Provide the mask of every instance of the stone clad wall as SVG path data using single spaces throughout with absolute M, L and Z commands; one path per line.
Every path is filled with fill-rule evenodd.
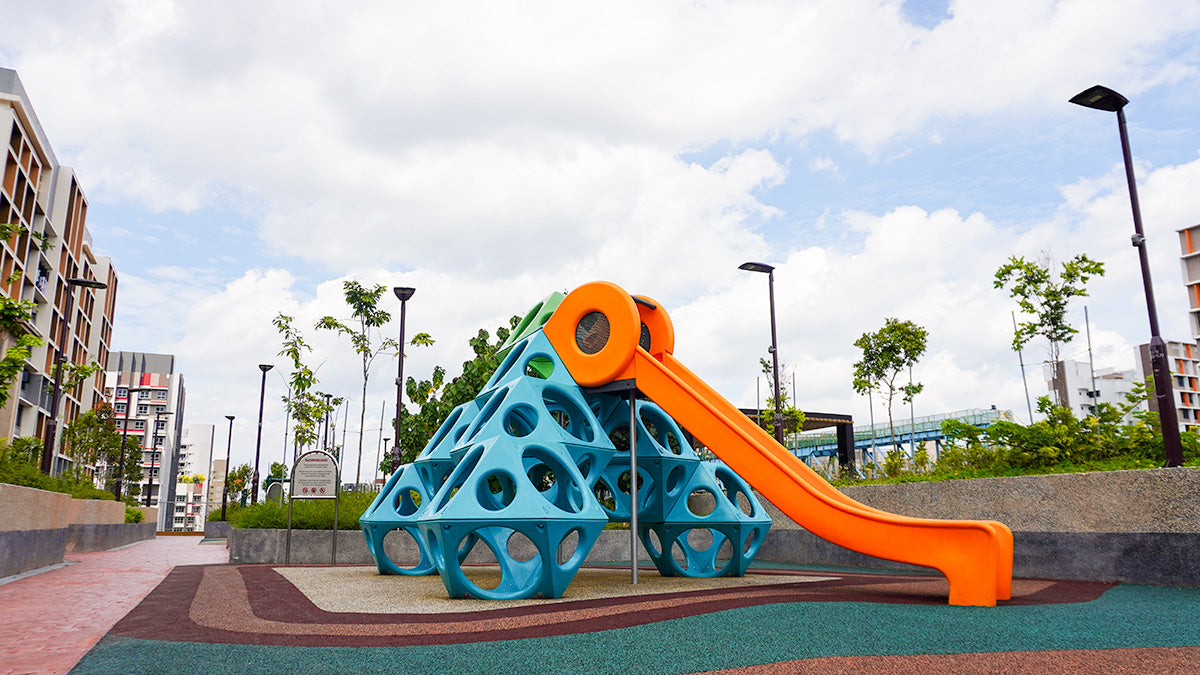
M 0 532 L 7 532 L 25 530 L 42 530 L 66 528 L 71 521 L 72 508 L 70 495 L 31 488 L 0 483 Z

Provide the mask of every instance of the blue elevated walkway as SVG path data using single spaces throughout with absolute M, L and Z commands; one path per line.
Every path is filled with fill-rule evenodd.
M 993 409 L 970 409 L 955 412 L 916 418 L 912 421 L 898 421 L 895 425 L 895 437 L 886 421 L 864 429 L 856 429 L 854 434 L 856 451 L 887 448 L 896 445 L 903 447 L 906 452 L 910 452 L 911 443 L 933 441 L 939 450 L 943 439 L 942 422 L 948 419 L 954 419 L 983 428 L 999 420 L 1015 421 L 1012 412 Z M 834 432 L 792 434 L 785 439 L 787 447 L 800 459 L 837 457 L 837 439 Z

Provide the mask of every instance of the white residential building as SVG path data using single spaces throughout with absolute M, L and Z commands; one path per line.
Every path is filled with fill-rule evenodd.
M 211 424 L 185 426 L 179 448 L 178 473 L 176 478 L 175 501 L 168 529 L 175 531 L 203 531 L 206 518 L 212 503 L 206 489 L 212 482 L 212 452 L 215 426 Z
M 182 374 L 175 372 L 175 357 L 171 355 L 120 351 L 112 353 L 105 374 L 105 393 L 113 407 L 117 429 L 127 436 L 129 451 L 141 453 L 143 473 L 138 503 L 159 507 L 158 531 L 174 530 L 173 508 L 163 508 L 163 504 L 174 506 L 179 468 L 179 452 L 185 405 L 185 389 Z M 128 494 L 132 481 L 126 480 L 122 494 Z M 130 388 L 136 390 L 136 395 L 130 396 Z
M 1093 413 L 1097 404 L 1102 402 L 1114 405 L 1124 404 L 1126 395 L 1132 392 L 1134 384 L 1142 379 L 1136 370 L 1119 371 L 1112 368 L 1095 369 L 1094 379 L 1089 363 L 1071 360 L 1059 361 L 1060 386 L 1058 394 L 1063 405 L 1067 407 L 1079 418 Z M 1053 383 L 1050 364 L 1045 364 L 1042 370 L 1049 386 L 1053 393 Z

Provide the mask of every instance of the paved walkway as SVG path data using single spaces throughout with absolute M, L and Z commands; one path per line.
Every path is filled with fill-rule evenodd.
M 178 565 L 222 563 L 228 561 L 228 549 L 220 543 L 200 544 L 201 538 L 190 536 L 164 536 L 109 551 L 66 554 L 66 561 L 74 563 L 0 585 L 0 673 L 25 674 L 67 673 L 116 623 L 131 610 Z

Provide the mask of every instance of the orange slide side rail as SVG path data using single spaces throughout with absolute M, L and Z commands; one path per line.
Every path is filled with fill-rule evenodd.
M 786 515 L 819 537 L 849 549 L 888 560 L 935 568 L 947 577 L 950 587 L 949 602 L 953 605 L 995 606 L 997 600 L 1010 598 L 1013 548 L 1011 530 L 999 522 L 920 519 L 884 512 L 852 500 L 836 490 L 673 357 L 674 336 L 668 314 L 649 299 L 639 297 L 639 305 L 615 284 L 594 281 L 571 292 L 545 327 L 545 332 L 574 378 L 585 386 L 595 386 L 619 379 L 635 379 L 639 390 L 662 408 Z M 608 333 L 604 347 L 597 353 L 583 353 L 577 330 L 582 318 L 594 312 L 606 315 Z M 639 347 L 640 326 L 648 327 L 650 350 Z

